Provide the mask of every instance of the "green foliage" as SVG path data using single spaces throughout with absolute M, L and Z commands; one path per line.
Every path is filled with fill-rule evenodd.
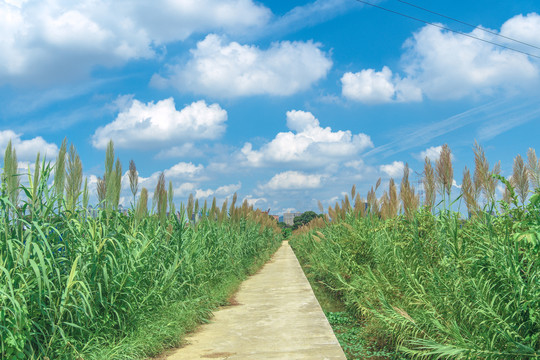
M 48 182 L 53 169 L 44 162 L 30 187 L 21 187 L 26 196 L 19 208 L 11 201 L 7 190 L 0 195 L 0 359 L 115 359 L 140 358 L 154 355 L 166 345 L 177 344 L 182 333 L 192 328 L 194 323 L 201 320 L 226 297 L 228 291 L 261 261 L 268 258 L 281 242 L 280 232 L 263 222 L 256 212 L 234 210 L 238 215 L 234 220 L 224 216 L 221 220 L 203 219 L 194 225 L 187 220 L 182 206 L 179 217 L 147 213 L 148 192 L 143 187 L 136 213 L 124 214 L 111 210 L 116 201 L 114 197 L 109 198 L 109 207 L 99 211 L 96 217 L 90 217 L 85 208 L 79 208 L 74 192 L 67 197 L 72 211 L 56 206 L 64 195 Z M 121 166 L 106 166 L 105 180 L 108 187 L 118 185 Z M 72 170 L 80 168 L 71 150 L 68 168 L 68 184 Z M 164 188 L 161 209 L 167 206 L 167 195 Z M 7 189 L 8 178 L 6 173 L 2 186 Z M 62 176 L 57 161 L 56 174 Z
M 295 230 L 304 225 L 305 225 L 318 216 L 315 212 L 311 211 L 306 211 L 301 215 L 294 218 L 294 224 L 292 229 Z
M 466 221 L 457 213 L 445 210 L 436 215 L 422 209 L 416 212 L 410 220 L 403 216 L 385 221 L 376 217 L 358 218 L 349 213 L 344 219 L 323 229 L 294 237 L 290 242 L 298 257 L 309 266 L 310 272 L 343 299 L 349 310 L 367 321 L 373 337 L 372 342 L 390 345 L 408 357 L 434 359 L 531 359 L 540 357 L 540 188 L 535 191 L 526 206 L 519 206 L 515 192 L 508 181 L 504 180 L 512 197 L 511 205 L 501 203 L 503 210 L 497 214 L 494 203 Z

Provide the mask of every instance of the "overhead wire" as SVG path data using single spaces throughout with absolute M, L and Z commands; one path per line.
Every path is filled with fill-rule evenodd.
M 419 22 L 439 28 L 448 31 L 455 33 L 487 43 L 512 51 L 516 52 L 535 58 L 540 59 L 540 56 L 536 55 L 507 46 L 494 42 L 484 39 L 456 30 L 450 28 L 442 25 L 424 20 L 393 10 L 384 7 L 362 0 L 356 0 L 356 1 L 388 12 L 408 18 Z
M 439 13 L 409 2 L 402 0 L 397 0 L 397 1 L 430 13 L 459 23 L 491 34 L 499 37 L 519 43 L 540 50 L 540 47 L 535 45 L 518 40 L 501 34 L 482 27 L 471 24 L 449 16 Z

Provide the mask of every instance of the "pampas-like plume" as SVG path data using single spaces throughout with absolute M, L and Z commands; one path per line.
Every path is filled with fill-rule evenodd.
M 376 183 L 375 189 L 375 193 L 377 191 L 382 182 L 382 178 L 380 177 L 379 177 Z
M 453 170 L 451 158 L 451 151 L 448 145 L 444 144 L 442 147 L 439 158 L 436 162 L 436 179 L 442 196 L 446 193 L 450 197 L 453 180 Z
M 379 206 L 375 191 L 376 190 L 372 187 L 368 193 L 367 195 L 367 199 L 368 207 L 370 212 L 370 216 L 378 216 L 379 214 Z
M 73 144 L 70 147 L 66 171 L 67 171 L 67 180 L 65 185 L 66 195 L 66 200 L 67 210 L 74 211 L 80 194 L 82 183 L 83 171 L 82 167 L 82 163 L 79 156 L 76 151 L 76 150 Z
M 489 188 L 489 164 L 487 160 L 484 152 L 481 146 L 475 141 L 474 148 L 475 160 L 475 164 L 474 179 L 475 189 L 477 190 L 478 194 L 483 193 L 486 201 L 490 201 L 489 191 L 488 186 Z
M 398 198 L 397 192 L 397 188 L 393 179 L 394 178 L 391 178 L 389 184 L 389 190 L 388 194 L 389 198 L 389 217 L 392 218 L 396 217 L 399 211 L 400 204 Z
M 28 170 L 29 181 L 31 186 L 32 201 L 32 205 L 33 209 L 37 206 L 38 202 L 42 200 L 38 198 L 38 188 L 40 177 L 40 154 L 38 151 L 34 168 L 34 172 L 33 181 L 30 172 L 30 167 Z
M 336 215 L 335 211 L 334 210 L 330 205 L 328 208 L 328 214 L 331 220 L 331 222 L 337 222 Z
M 529 148 L 527 155 L 528 155 L 528 168 L 530 180 L 531 184 L 534 189 L 535 190 L 539 188 L 540 188 L 540 159 L 537 159 L 537 157 L 534 149 L 533 148 Z
M 16 150 L 12 147 L 12 143 L 10 139 L 6 148 L 4 158 L 4 170 L 2 178 L 5 185 L 5 191 L 7 192 L 8 198 L 16 208 L 18 206 L 19 194 L 19 188 L 20 180 L 17 173 L 18 169 L 18 163 L 16 154 Z
M 436 188 L 435 181 L 434 170 L 428 157 L 425 158 L 424 170 L 423 187 L 424 185 L 425 200 L 424 205 L 427 210 L 431 212 L 435 204 L 435 192 Z
M 130 160 L 129 167 L 129 171 L 128 175 L 130 183 L 130 188 L 133 195 L 133 206 L 135 206 L 135 203 L 136 195 L 138 191 L 138 173 L 136 167 L 136 166 L 133 160 Z
M 363 217 L 365 216 L 366 208 L 365 201 L 361 198 L 359 194 L 357 194 L 355 200 L 355 209 L 354 207 L 355 214 L 358 218 L 358 216 Z
M 112 140 L 110 140 L 107 146 L 106 152 L 105 167 L 105 173 L 103 177 L 105 184 L 105 209 L 111 209 L 112 207 L 113 201 L 115 197 L 115 189 L 116 187 L 114 183 L 116 179 L 113 173 L 114 161 L 114 145 Z
M 380 200 L 381 205 L 380 206 L 380 214 L 382 219 L 385 220 L 391 218 L 391 210 L 389 197 L 387 192 L 385 191 L 382 196 Z
M 229 216 L 233 217 L 232 216 L 233 214 L 235 209 L 237 198 L 237 193 L 235 192 L 233 196 L 229 211 Z
M 514 160 L 513 167 L 513 172 L 511 182 L 521 200 L 522 204 L 524 204 L 526 199 L 528 195 L 529 187 L 529 175 L 523 159 L 521 155 L 517 155 Z
M 98 176 L 96 185 L 97 189 L 98 201 L 101 207 L 104 207 L 104 202 L 106 194 L 106 185 L 105 180 Z
M 159 218 L 161 219 L 166 216 L 167 200 L 167 196 L 165 188 L 165 179 L 163 171 L 159 176 L 153 196 L 153 208 L 155 207 Z
M 218 221 L 221 223 L 226 217 L 227 219 L 227 205 L 228 199 L 227 199 L 223 202 L 221 210 L 218 216 Z
M 318 208 L 320 212 L 320 213 L 324 213 L 324 208 L 320 200 L 318 200 Z
M 186 210 L 187 210 L 188 219 L 189 221 L 193 221 L 194 220 L 193 215 L 194 199 L 193 194 L 190 194 L 189 196 Z
M 55 172 L 53 185 L 60 204 L 64 194 L 65 180 L 65 160 L 67 149 L 67 138 L 64 138 L 59 151 L 55 164 Z
M 148 210 L 148 191 L 144 186 L 141 190 L 141 193 L 137 204 L 136 215 L 137 220 L 139 221 L 144 218 L 147 214 Z
M 474 188 L 475 186 L 471 179 L 470 171 L 466 166 L 463 173 L 462 187 L 461 189 L 466 206 L 468 210 L 469 215 L 475 214 L 478 209 L 477 198 L 477 193 Z
M 409 178 L 409 167 L 407 163 L 406 163 L 402 180 L 400 186 L 400 197 L 402 201 L 405 215 L 409 220 L 413 217 L 418 207 L 419 203 L 419 199 L 415 192 L 414 187 L 410 185 Z
M 354 200 L 355 199 L 356 191 L 356 185 L 353 185 L 351 191 L 351 200 Z
M 111 201 L 111 205 L 113 209 L 118 209 L 120 198 L 121 191 L 122 171 L 122 166 L 119 159 L 117 158 L 115 165 L 114 172 L 112 175 L 113 180 L 112 183 L 113 184 L 112 189 L 110 201 Z

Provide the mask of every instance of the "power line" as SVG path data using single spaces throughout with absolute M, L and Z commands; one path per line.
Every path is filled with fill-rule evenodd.
M 535 48 L 540 50 L 540 47 L 518 40 L 487 29 L 462 21 L 457 19 L 425 8 L 402 0 L 397 0 L 397 1 L 422 10 L 445 18 L 466 25 L 475 29 L 478 29 L 496 36 L 504 38 L 521 44 Z
M 474 36 L 460 31 L 456 30 L 434 23 L 411 16 L 406 14 L 377 5 L 368 2 L 363 0 L 356 0 L 356 1 L 388 12 L 408 18 L 429 25 L 439 28 L 471 38 L 487 43 L 516 52 L 540 59 L 540 56 L 536 55 L 497 43 Z

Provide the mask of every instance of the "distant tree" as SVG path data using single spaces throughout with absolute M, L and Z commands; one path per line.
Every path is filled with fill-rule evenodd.
M 308 212 L 305 212 L 301 215 L 294 218 L 294 221 L 293 230 L 295 230 L 300 227 L 308 223 L 313 219 L 319 216 L 315 212 L 311 211 L 306 211 Z

